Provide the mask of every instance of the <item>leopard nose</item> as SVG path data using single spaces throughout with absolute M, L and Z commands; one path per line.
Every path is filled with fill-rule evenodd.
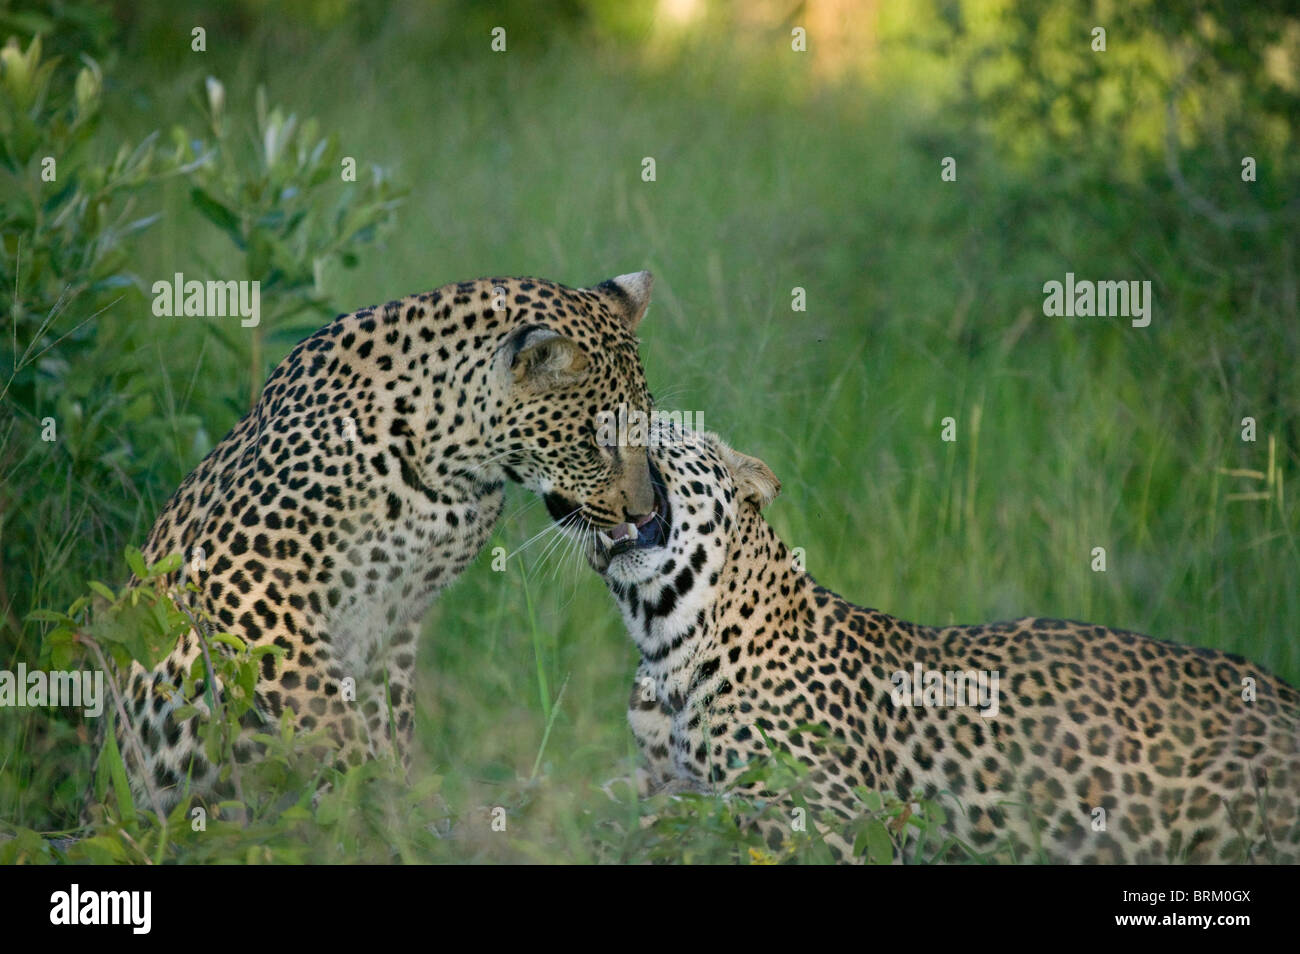
M 625 509 L 625 518 L 630 522 L 639 525 L 653 513 L 655 506 L 654 490 L 648 485 L 643 493 L 638 492 L 629 500 L 629 504 Z
M 626 520 L 635 523 L 644 516 L 653 512 L 655 505 L 655 499 L 654 492 L 647 476 L 643 486 L 636 486 L 630 490 L 624 508 Z
M 643 516 L 653 512 L 655 504 L 655 497 L 651 474 L 650 464 L 648 456 L 643 448 L 639 448 L 636 458 L 627 461 L 625 492 L 625 511 L 627 518 L 634 523 Z

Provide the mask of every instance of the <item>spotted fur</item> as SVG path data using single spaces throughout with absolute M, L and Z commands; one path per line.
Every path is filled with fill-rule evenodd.
M 745 766 L 768 751 L 759 731 L 812 768 L 812 807 L 844 820 L 860 811 L 854 787 L 895 793 L 901 798 L 954 796 L 963 807 L 949 811 L 953 833 L 966 844 L 1005 860 L 1108 863 L 1300 861 L 1300 692 L 1241 656 L 1188 647 L 1102 626 L 1038 618 L 975 626 L 928 627 L 848 603 L 801 571 L 759 510 L 778 493 L 778 482 L 764 463 L 731 450 L 713 435 L 688 434 L 651 452 L 667 539 L 661 546 L 639 546 L 613 556 L 604 545 L 590 547 L 588 557 L 603 574 L 642 657 L 628 708 L 630 723 L 654 786 L 773 795 L 739 781 Z M 913 673 L 916 662 L 925 670 L 999 672 L 998 712 L 985 717 L 978 708 L 895 704 L 895 672 Z M 842 856 L 849 848 L 832 822 L 827 843 Z M 828 736 L 794 730 L 807 724 L 823 726 Z
M 621 405 L 648 412 L 651 402 L 639 360 L 635 330 L 648 305 L 651 277 L 645 271 L 577 290 L 539 279 L 498 278 L 459 283 L 339 317 L 295 347 L 270 376 L 256 405 L 190 474 L 156 520 L 144 553 L 151 562 L 181 551 L 186 567 L 168 582 L 185 577 L 201 590 L 191 601 L 221 629 L 254 644 L 279 646 L 284 656 L 263 656 L 250 731 L 290 710 L 301 730 L 322 730 L 344 765 L 397 748 L 405 760 L 413 724 L 413 677 L 419 622 L 439 591 L 457 577 L 483 546 L 500 514 L 504 481 L 512 480 L 578 511 L 596 526 L 611 526 L 650 512 L 652 497 L 644 449 L 600 447 L 595 438 L 597 416 Z M 187 784 L 199 795 L 212 791 L 219 769 L 204 757 L 195 720 L 176 720 L 177 688 L 202 652 L 191 631 L 155 672 L 135 667 L 126 675 L 127 704 L 143 738 L 147 764 L 139 766 L 123 744 L 137 795 L 145 774 L 171 805 Z M 257 756 L 246 735 L 235 748 L 241 762 Z M 194 705 L 207 711 L 201 682 Z

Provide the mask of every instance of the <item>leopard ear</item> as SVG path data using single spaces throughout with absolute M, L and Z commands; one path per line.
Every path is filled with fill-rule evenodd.
M 715 443 L 734 480 L 740 499 L 751 503 L 760 510 L 770 503 L 780 493 L 781 483 L 765 462 L 757 458 L 736 451 L 719 439 L 714 436 Z
M 507 361 L 513 383 L 535 391 L 545 391 L 578 383 L 585 377 L 591 359 L 574 340 L 544 326 L 534 325 L 517 329 L 502 346 L 502 359 Z
M 653 276 L 648 270 L 621 275 L 602 282 L 593 289 L 608 301 L 628 331 L 635 332 L 648 307 L 653 283 Z

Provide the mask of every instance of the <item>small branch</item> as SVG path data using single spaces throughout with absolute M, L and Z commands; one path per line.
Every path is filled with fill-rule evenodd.
M 224 708 L 216 687 L 217 679 L 204 629 L 177 593 L 173 601 L 190 623 L 198 640 L 207 671 L 205 686 L 209 694 L 210 705 L 212 709 L 211 717 L 218 719 L 225 729 L 229 729 L 225 717 Z M 230 746 L 231 781 L 238 801 L 246 806 L 238 762 L 234 753 L 234 739 L 228 739 Z
M 102 650 L 94 639 L 85 633 L 78 633 L 78 640 L 91 648 L 105 673 L 109 675 L 108 681 L 119 720 L 123 728 L 123 733 L 133 751 L 139 767 L 139 776 L 153 806 L 161 827 L 166 830 L 166 816 L 157 793 L 148 777 L 147 764 L 141 743 L 133 725 L 127 714 L 123 699 L 118 688 L 115 671 L 110 668 Z

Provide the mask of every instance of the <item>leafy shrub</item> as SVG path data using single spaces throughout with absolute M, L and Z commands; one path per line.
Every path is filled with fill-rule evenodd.
M 140 210 L 149 188 L 165 177 L 186 171 L 176 157 L 159 150 L 156 136 L 117 146 L 108 159 L 100 158 L 95 131 L 103 85 L 101 67 L 88 57 L 75 76 L 42 55 L 42 40 L 35 36 L 24 51 L 12 37 L 0 53 L 0 190 L 7 198 L 0 205 L 0 282 L 13 291 L 8 333 L 0 341 L 0 552 L 9 571 L 0 585 L 0 604 L 10 633 L 20 630 L 17 619 L 43 588 L 33 563 L 51 558 L 48 528 L 63 525 L 81 544 L 119 532 L 152 459 L 134 457 L 122 432 L 141 429 L 148 446 L 159 446 L 158 424 L 151 430 L 142 385 L 121 381 L 116 373 L 87 373 L 83 363 L 92 355 L 99 320 L 140 284 L 127 265 L 135 237 L 158 218 Z M 19 646 L 0 640 L 0 656 L 12 661 Z
M 243 279 L 259 281 L 268 304 L 248 344 L 213 324 L 219 338 L 234 354 L 247 355 L 250 366 L 250 403 L 255 401 L 267 372 L 263 340 L 268 326 L 275 343 L 288 346 L 318 329 L 336 310 L 322 288 L 322 274 L 334 259 L 349 269 L 357 264 L 356 248 L 375 239 L 379 230 L 390 224 L 402 193 L 379 166 L 359 170 L 355 159 L 343 156 L 337 135 L 322 135 L 319 123 L 268 106 L 265 89 L 257 88 L 253 130 L 227 115 L 224 87 L 211 77 L 206 82 L 206 118 L 208 140 L 194 139 L 181 127 L 173 132 L 178 148 L 193 167 L 190 197 L 198 211 L 229 238 L 242 258 Z
M 253 118 L 225 108 L 222 85 L 209 79 L 197 136 L 176 123 L 165 147 L 157 133 L 123 144 L 97 130 L 106 81 L 99 64 L 85 57 L 76 72 L 43 55 L 40 35 L 24 47 L 11 39 L 0 55 L 0 281 L 14 292 L 6 334 L 0 337 L 0 563 L 0 667 L 35 661 L 32 629 L 51 626 L 66 640 L 67 620 L 48 613 L 29 616 L 31 608 L 73 603 L 82 579 L 113 571 L 109 555 L 145 529 L 181 478 L 212 446 L 203 422 L 141 369 L 136 349 L 121 346 L 136 332 L 119 320 L 106 350 L 103 323 L 124 311 L 145 311 L 150 284 L 131 270 L 137 237 L 159 220 L 164 179 L 184 181 L 201 225 L 210 222 L 233 241 L 247 279 L 260 281 L 264 319 L 252 335 L 235 338 L 214 322 L 203 326 L 248 368 L 252 399 L 267 374 L 266 339 L 279 346 L 317 329 L 335 310 L 323 291 L 323 273 L 335 264 L 354 265 L 357 251 L 391 222 L 400 192 L 378 167 L 360 168 L 355 182 L 345 180 L 337 137 L 321 135 L 318 124 L 272 106 L 260 89 Z M 1 741 L 15 756 L 0 780 L 0 802 L 20 804 L 27 820 L 46 827 L 76 816 L 89 767 L 88 727 L 77 718 L 38 711 L 0 725 Z M 168 613 L 160 602 L 141 604 L 134 590 L 131 607 L 114 616 L 127 631 L 142 621 L 131 613 Z M 28 788 L 55 796 L 24 801 Z M 228 395 L 235 416 L 249 406 Z
M 252 705 L 260 656 L 284 652 L 276 646 L 250 646 L 185 608 L 194 584 L 169 590 L 165 580 L 181 566 L 180 553 L 146 567 L 138 550 L 128 549 L 125 557 L 133 582 L 117 591 L 96 581 L 64 611 L 34 610 L 33 618 L 49 625 L 39 662 L 56 670 L 85 669 L 104 671 L 112 699 L 103 723 L 103 749 L 88 809 L 90 825 L 75 838 L 49 841 L 29 827 L 14 825 L 0 848 L 0 863 L 66 860 L 74 863 L 197 862 L 235 857 L 248 861 L 278 862 L 417 859 L 417 842 L 434 842 L 446 815 L 436 797 L 441 779 L 431 775 L 412 788 L 395 758 L 376 760 L 342 772 L 332 767 L 331 746 L 320 733 L 296 733 L 287 709 L 280 722 L 248 735 L 258 748 L 258 758 L 242 765 L 233 748 Z M 139 730 L 108 673 L 125 671 L 134 662 L 151 669 L 174 649 L 181 636 L 190 630 L 196 633 L 203 650 L 178 685 L 160 687 L 176 704 L 175 719 L 196 719 L 208 759 L 222 767 L 218 787 L 229 789 L 230 797 L 203 801 L 184 793 L 170 813 L 163 812 L 157 793 L 150 788 L 146 805 L 135 804 L 125 766 L 144 752 Z M 124 726 L 125 751 L 119 750 L 114 724 Z

